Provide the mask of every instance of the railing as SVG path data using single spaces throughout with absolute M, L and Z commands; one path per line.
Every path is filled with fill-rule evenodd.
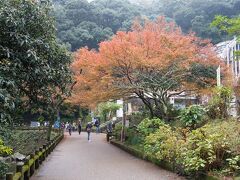
M 23 161 L 17 162 L 16 167 L 16 172 L 11 172 L 6 174 L 6 180 L 28 180 L 34 174 L 35 170 L 39 168 L 39 167 L 46 158 L 54 149 L 58 143 L 62 140 L 64 136 L 63 133 L 60 133 L 59 135 L 55 137 L 50 141 L 37 150 L 32 154 L 26 157 Z M 59 133 L 59 130 L 56 129 L 52 131 L 58 131 Z

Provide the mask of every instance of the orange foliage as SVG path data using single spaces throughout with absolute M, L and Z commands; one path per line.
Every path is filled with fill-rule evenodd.
M 86 48 L 82 48 L 75 53 L 75 60 L 72 65 L 72 69 L 75 74 L 75 78 L 78 82 L 74 89 L 73 95 L 70 101 L 74 103 L 79 103 L 88 106 L 93 106 L 100 102 L 126 96 L 142 89 L 138 85 L 138 79 L 134 72 L 150 72 L 154 71 L 159 72 L 166 71 L 170 67 L 174 65 L 175 66 L 183 72 L 187 72 L 193 63 L 202 64 L 206 66 L 213 66 L 217 67 L 220 63 L 225 75 L 227 72 L 227 68 L 217 57 L 213 50 L 212 46 L 208 41 L 204 41 L 194 36 L 194 34 L 183 35 L 180 29 L 173 23 L 167 23 L 163 17 L 159 17 L 155 22 L 146 21 L 144 26 L 142 26 L 137 22 L 134 23 L 133 28 L 131 32 L 118 32 L 111 40 L 100 43 L 99 51 L 89 50 Z M 182 76 L 181 85 L 177 90 L 200 88 L 193 82 L 186 82 L 187 74 L 176 74 L 176 76 Z M 204 78 L 202 80 L 207 82 L 210 87 L 216 84 L 215 79 Z

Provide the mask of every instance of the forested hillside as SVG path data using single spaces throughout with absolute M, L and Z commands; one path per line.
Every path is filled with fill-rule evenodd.
M 90 48 L 97 48 L 98 43 L 102 41 L 111 37 L 116 31 L 120 29 L 124 30 L 128 30 L 131 26 L 133 19 L 141 15 L 139 8 L 132 4 L 127 1 L 113 0 L 114 1 L 100 0 L 94 1 L 90 3 L 86 0 L 73 0 L 65 1 L 59 0 L 61 1 L 55 1 L 55 14 L 57 22 L 58 34 L 59 39 L 68 45 L 74 51 L 80 47 L 87 46 Z
M 72 52 L 80 47 L 88 46 L 90 48 L 97 48 L 99 42 L 110 38 L 118 30 L 129 30 L 134 19 L 140 16 L 143 18 L 147 17 L 153 19 L 160 15 L 165 15 L 168 19 L 173 20 L 180 26 L 185 33 L 191 31 L 196 32 L 197 36 L 211 39 L 213 43 L 216 43 L 226 39 L 226 35 L 222 34 L 215 28 L 210 27 L 210 24 L 214 18 L 215 15 L 225 15 L 231 17 L 238 16 L 240 13 L 240 0 L 170 0 L 155 0 L 151 1 L 137 0 L 131 1 L 131 3 L 127 0 L 96 0 L 90 2 L 86 0 L 54 0 L 54 6 L 57 23 L 58 33 L 58 38 L 63 42 L 68 45 Z
M 208 27 L 216 15 L 220 15 L 219 14 L 231 17 L 240 15 L 240 0 L 170 0 L 172 1 L 166 0 L 155 0 L 152 6 L 152 11 L 148 13 L 151 16 L 153 12 L 157 17 L 161 13 L 175 20 L 178 25 L 180 25 L 183 31 L 187 32 L 191 30 L 197 33 L 197 35 L 204 38 L 208 38 L 212 39 L 213 43 L 216 43 L 224 39 L 224 36 L 218 33 L 217 29 Z

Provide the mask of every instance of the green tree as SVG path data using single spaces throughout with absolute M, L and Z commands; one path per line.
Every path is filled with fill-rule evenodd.
M 209 116 L 210 117 L 214 119 L 215 118 L 228 118 L 229 116 L 228 109 L 229 111 L 231 100 L 232 102 L 232 97 L 233 93 L 231 88 L 227 87 L 217 87 L 215 90 L 214 95 L 209 103 L 208 107 L 208 111 L 207 113 Z
M 149 15 L 157 14 L 155 16 L 159 14 L 163 14 L 175 21 L 182 29 L 185 32 L 193 31 L 196 32 L 196 35 L 203 38 L 207 38 L 211 39 L 213 43 L 216 43 L 226 39 L 228 35 L 225 33 L 219 33 L 215 27 L 211 27 L 209 26 L 213 19 L 215 15 L 221 14 L 229 17 L 239 15 L 239 8 L 240 0 L 235 0 L 231 1 L 227 0 L 218 0 L 220 1 L 212 0 L 174 0 L 170 1 L 166 0 L 157 0 L 153 2 L 152 7 L 145 10 L 149 11 L 148 14 Z
M 235 35 L 239 36 L 240 34 L 240 17 L 228 18 L 230 17 L 219 15 L 217 15 L 211 24 L 211 26 L 216 27 L 221 31 L 227 32 L 227 33 L 231 35 Z
M 35 109 L 36 112 L 40 110 L 48 113 L 50 124 L 55 120 L 54 116 L 65 98 L 69 95 L 72 85 L 71 74 L 69 67 L 71 60 L 70 55 L 63 46 L 56 43 L 54 20 L 51 15 L 52 11 L 51 4 L 47 1 L 13 0 L 3 0 L 0 4 L 0 56 L 1 80 L 1 92 L 4 96 L 1 96 L 1 106 L 7 105 L 4 113 L 10 112 L 7 110 L 13 107 L 15 103 L 25 109 Z M 5 116 L 1 111 L 1 117 Z
M 105 103 L 101 103 L 98 105 L 98 109 L 100 117 L 104 120 L 103 121 L 111 120 L 111 119 L 113 115 L 114 112 L 115 114 L 117 110 L 120 109 L 121 106 L 119 104 L 112 102 L 107 102 Z
M 59 39 L 66 44 L 70 44 L 70 49 L 73 51 L 81 47 L 88 46 L 89 48 L 93 48 L 97 49 L 98 45 L 101 41 L 109 39 L 118 29 L 127 30 L 131 27 L 132 21 L 135 17 L 141 15 L 137 7 L 127 1 L 113 0 L 101 0 L 90 2 L 83 0 L 70 0 L 65 2 L 61 1 L 55 1 L 55 15 L 57 23 L 58 35 Z

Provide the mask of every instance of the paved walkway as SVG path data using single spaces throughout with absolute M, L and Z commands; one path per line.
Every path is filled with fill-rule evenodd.
M 36 180 L 166 180 L 185 179 L 180 177 L 175 174 L 162 169 L 148 162 L 136 158 L 129 154 L 106 142 L 105 135 L 92 133 L 92 141 L 90 142 L 87 141 L 87 134 L 83 132 L 80 136 L 76 133 L 73 133 L 72 136 L 65 134 L 65 137 L 62 141 L 56 148 L 48 157 L 40 168 L 31 179 Z

